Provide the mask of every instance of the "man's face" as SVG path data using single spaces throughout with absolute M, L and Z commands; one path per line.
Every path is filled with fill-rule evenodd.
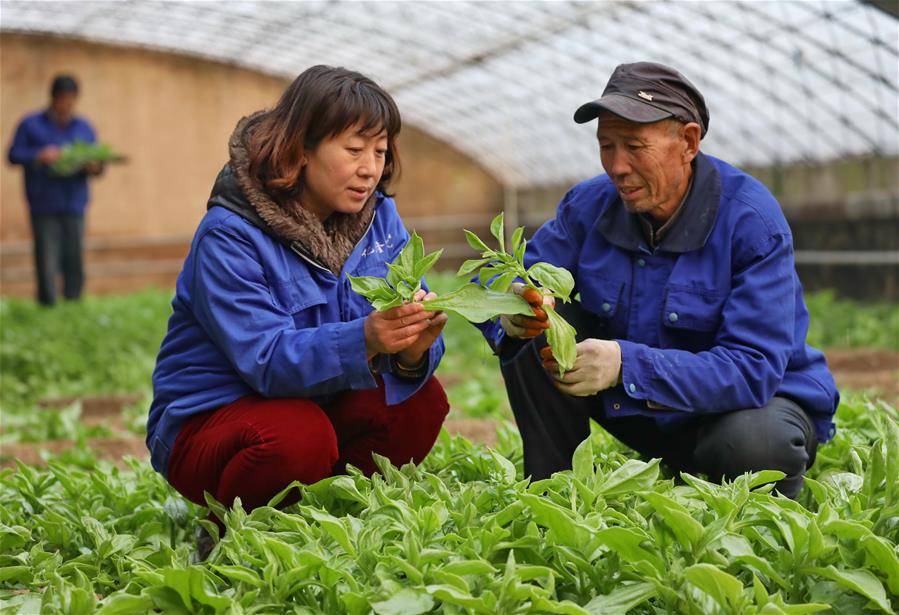
M 75 92 L 65 91 L 57 94 L 51 99 L 51 108 L 55 117 L 62 123 L 67 123 L 73 118 L 78 94 Z
M 602 112 L 599 117 L 597 135 L 600 147 L 600 155 L 603 168 L 615 184 L 619 194 L 628 211 L 635 213 L 645 213 L 662 220 L 667 219 L 679 205 L 689 184 L 690 170 L 689 164 L 694 156 L 685 133 L 685 126 L 672 121 L 664 121 L 648 124 L 633 123 L 608 112 Z

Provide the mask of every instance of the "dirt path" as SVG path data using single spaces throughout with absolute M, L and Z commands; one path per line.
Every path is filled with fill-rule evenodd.
M 828 362 L 839 388 L 868 392 L 899 406 L 899 352 L 875 349 L 835 349 L 827 352 Z M 82 398 L 82 421 L 91 425 L 101 424 L 112 430 L 116 437 L 91 439 L 87 443 L 99 459 L 111 460 L 122 466 L 122 456 L 132 456 L 139 459 L 148 459 L 148 454 L 142 438 L 125 430 L 121 414 L 123 408 L 140 400 L 135 396 L 117 395 L 113 396 Z M 29 465 L 45 465 L 44 454 L 56 455 L 75 446 L 72 440 L 57 440 L 40 443 L 7 444 L 0 447 L 0 467 L 14 467 L 16 457 Z M 445 426 L 450 433 L 489 445 L 495 445 L 497 422 L 490 419 L 459 418 L 447 420 Z M 40 405 L 48 411 L 66 407 L 77 400 L 69 399 L 43 400 Z

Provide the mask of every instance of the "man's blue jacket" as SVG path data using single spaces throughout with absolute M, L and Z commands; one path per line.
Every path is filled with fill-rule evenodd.
M 19 124 L 8 154 L 9 162 L 24 166 L 26 197 L 31 213 L 39 215 L 56 214 L 66 214 L 83 215 L 88 202 L 89 195 L 87 174 L 83 172 L 64 177 L 54 176 L 47 166 L 37 163 L 36 159 L 39 151 L 49 145 L 63 146 L 76 140 L 92 143 L 96 141 L 95 133 L 88 121 L 80 117 L 76 117 L 63 127 L 52 119 L 46 110 L 27 115 Z
M 378 385 L 367 360 L 363 329 L 364 319 L 373 310 L 367 300 L 352 291 L 346 275 L 386 277 L 386 263 L 393 260 L 409 239 L 392 199 L 379 194 L 371 224 L 346 261 L 338 275 L 273 238 L 214 194 L 207 212 L 197 230 L 177 283 L 172 313 L 153 376 L 154 398 L 149 412 L 147 441 L 153 467 L 166 476 L 169 455 L 183 421 L 192 415 L 214 409 L 253 393 L 272 398 L 306 398 L 323 405 L 341 391 L 373 388 Z M 381 361 L 387 404 L 398 404 L 414 394 L 433 374 L 444 351 L 442 336 L 429 350 L 427 374 L 418 380 L 402 379 L 389 372 L 389 361 Z
M 760 182 L 723 161 L 701 154 L 694 161 L 694 180 L 680 215 L 654 252 L 647 246 L 638 218 L 626 210 L 612 181 L 605 174 L 578 184 L 563 197 L 555 218 L 544 224 L 527 244 L 525 265 L 543 260 L 572 272 L 583 307 L 595 314 L 601 337 L 618 341 L 622 354 L 621 384 L 600 394 L 606 416 L 647 415 L 663 426 L 674 426 L 696 415 L 762 407 L 775 395 L 791 398 L 812 416 L 820 442 L 832 438 L 839 395 L 822 353 L 806 344 L 808 314 L 795 268 L 791 233 L 777 201 Z M 499 348 L 504 334 L 497 322 L 482 328 L 489 342 Z M 647 402 L 668 408 L 651 410 Z

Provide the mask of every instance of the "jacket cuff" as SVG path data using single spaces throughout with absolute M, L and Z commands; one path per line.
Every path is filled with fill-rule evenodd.
M 625 394 L 634 400 L 646 400 L 652 398 L 650 385 L 654 372 L 652 363 L 648 353 L 649 347 L 645 345 L 623 340 L 614 340 L 619 344 L 621 351 L 621 385 Z
M 423 356 L 417 365 L 413 366 L 403 366 L 394 354 L 389 355 L 389 371 L 398 377 L 406 379 L 419 379 L 427 374 L 430 361 L 430 349 Z
M 350 390 L 375 388 L 377 383 L 370 367 L 365 345 L 364 328 L 364 317 L 346 323 L 342 326 L 334 328 L 333 345 L 337 350 L 341 371 L 345 374 Z
M 443 354 L 444 347 L 442 336 L 432 345 L 427 354 L 426 368 L 423 375 L 414 379 L 404 378 L 394 373 L 385 373 L 383 377 L 385 388 L 385 400 L 388 405 L 395 405 L 401 403 L 416 393 L 433 375 Z

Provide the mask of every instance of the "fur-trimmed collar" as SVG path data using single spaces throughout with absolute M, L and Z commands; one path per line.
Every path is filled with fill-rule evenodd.
M 258 179 L 249 175 L 249 156 L 246 146 L 247 137 L 263 112 L 258 112 L 239 121 L 229 141 L 230 165 L 234 177 L 242 195 L 268 228 L 263 230 L 290 244 L 300 243 L 305 252 L 337 275 L 358 242 L 365 233 L 371 221 L 378 196 L 374 194 L 357 214 L 334 213 L 323 223 L 313 214 L 296 202 L 281 206 L 268 195 Z

